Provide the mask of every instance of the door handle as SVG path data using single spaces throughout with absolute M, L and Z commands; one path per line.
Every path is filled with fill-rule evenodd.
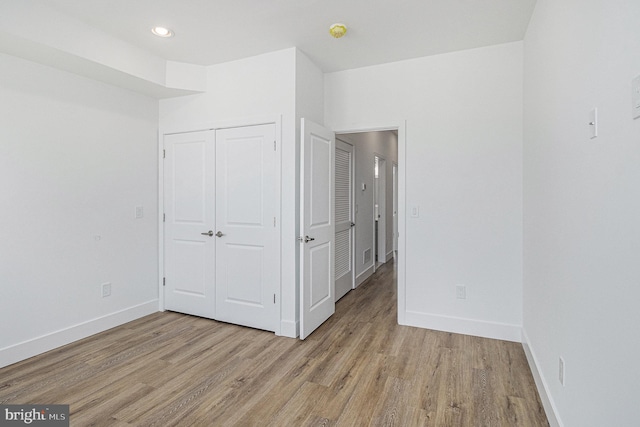
M 201 233 L 201 235 L 205 235 L 210 236 L 210 237 L 214 235 L 213 231 L 211 229 L 210 231 L 203 233 Z
M 220 238 L 221 237 L 225 235 L 220 231 L 218 231 L 215 235 Z M 211 233 L 213 234 L 212 231 Z
M 303 237 L 299 237 L 298 240 L 307 243 L 311 241 L 315 240 L 315 238 L 307 236 Z
M 351 222 L 350 225 L 350 227 L 354 227 L 356 224 L 353 222 Z

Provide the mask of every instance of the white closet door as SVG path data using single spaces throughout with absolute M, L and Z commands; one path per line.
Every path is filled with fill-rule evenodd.
M 276 302 L 279 286 L 280 261 L 278 208 L 279 201 L 276 174 L 275 124 L 216 130 L 216 137 L 216 243 L 216 320 L 268 330 L 275 331 L 279 317 Z
M 213 131 L 205 131 L 170 135 L 165 136 L 164 183 L 165 194 L 164 203 L 165 221 L 164 225 L 165 239 L 165 309 L 210 318 L 215 318 L 215 241 L 213 235 L 215 220 L 214 168 L 215 162 L 214 135 Z
M 335 155 L 335 273 L 336 301 L 343 297 L 354 286 L 353 251 L 354 230 L 353 213 L 353 146 L 340 140 L 336 140 Z

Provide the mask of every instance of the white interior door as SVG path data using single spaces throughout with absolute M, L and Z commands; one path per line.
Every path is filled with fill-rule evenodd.
M 377 200 L 377 263 L 382 264 L 386 262 L 386 179 L 386 161 L 384 158 L 377 156 L 377 177 L 376 175 Z
M 336 139 L 335 144 L 335 217 L 335 300 L 338 300 L 354 287 L 354 257 L 353 244 L 354 237 L 353 194 L 353 157 L 354 149 L 352 145 Z
M 279 201 L 276 177 L 276 153 L 275 124 L 262 125 L 216 130 L 216 246 L 216 320 L 268 330 L 275 331 L 279 320 L 276 299 L 280 282 L 279 213 Z
M 301 128 L 301 191 L 300 202 L 301 206 L 300 269 L 300 338 L 304 339 L 335 312 L 335 296 L 334 249 L 335 225 L 334 196 L 335 133 L 308 120 L 302 119 Z
M 215 223 L 214 164 L 215 164 L 214 135 L 213 131 L 204 131 L 165 136 L 165 166 L 164 182 L 165 194 L 164 205 L 165 221 L 164 225 L 165 241 L 165 309 L 210 318 L 215 318 L 215 242 L 212 236 Z

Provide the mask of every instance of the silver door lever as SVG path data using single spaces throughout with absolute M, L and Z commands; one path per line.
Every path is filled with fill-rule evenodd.
M 215 234 L 217 237 L 221 237 L 225 235 L 220 231 L 219 231 Z
M 316 239 L 308 236 L 303 237 L 299 237 L 298 240 L 301 241 L 305 241 L 303 242 L 307 243 Z
M 211 230 L 205 233 L 201 233 L 201 235 L 206 235 L 210 236 L 210 237 L 214 235 L 213 231 Z

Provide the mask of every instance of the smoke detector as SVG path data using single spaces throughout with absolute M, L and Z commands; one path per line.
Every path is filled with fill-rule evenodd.
M 336 23 L 332 25 L 331 25 L 329 29 L 329 32 L 331 36 L 337 39 L 342 37 L 346 34 L 347 30 L 347 28 L 344 24 L 340 23 Z

